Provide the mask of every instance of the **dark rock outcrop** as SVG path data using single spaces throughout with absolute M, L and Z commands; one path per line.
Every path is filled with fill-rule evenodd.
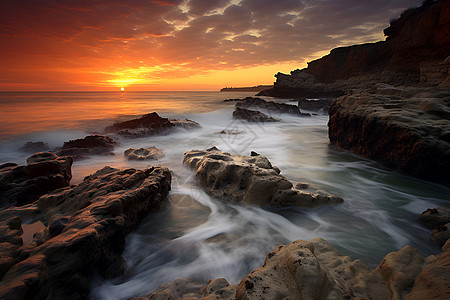
M 447 299 L 450 292 L 450 241 L 442 249 L 442 254 L 425 258 L 414 248 L 407 246 L 398 251 L 387 254 L 376 269 L 371 269 L 359 260 L 353 260 L 347 256 L 341 256 L 337 250 L 326 241 L 318 237 L 310 241 L 297 240 L 287 245 L 280 245 L 267 255 L 263 266 L 255 270 L 243 278 L 239 284 L 230 286 L 225 279 L 218 279 L 212 280 L 197 291 L 191 289 L 188 294 L 178 292 L 184 290 L 183 284 L 188 283 L 192 287 L 191 282 L 186 280 L 173 282 L 162 286 L 153 293 L 134 299 L 180 299 L 186 295 L 193 299 L 212 299 L 221 300 L 230 299 L 245 300 L 268 299 L 407 299 L 411 300 L 428 299 Z
M 287 113 L 295 115 L 300 115 L 300 112 L 298 106 L 283 103 L 279 103 L 272 101 L 267 101 L 260 98 L 247 97 L 241 101 L 238 101 L 235 105 L 236 108 L 249 109 L 262 109 L 271 113 L 279 114 L 282 113 Z
M 114 155 L 113 151 L 116 144 L 118 143 L 113 139 L 111 137 L 99 135 L 91 135 L 81 139 L 72 140 L 65 142 L 61 149 L 54 152 L 60 156 L 71 156 L 76 159 L 83 158 L 87 155 Z
M 187 166 L 195 170 L 195 175 L 200 184 L 205 187 L 207 192 L 212 196 L 233 201 L 231 202 L 261 205 L 280 206 L 291 206 L 312 207 L 325 204 L 339 203 L 344 202 L 342 198 L 336 196 L 305 192 L 294 188 L 291 182 L 287 180 L 284 176 L 280 175 L 280 171 L 277 167 L 273 167 L 268 159 L 262 155 L 250 156 L 239 155 L 223 152 L 214 147 L 205 151 L 193 150 L 185 153 L 183 163 Z
M 116 277 L 124 272 L 124 262 L 120 255 L 124 249 L 125 237 L 150 212 L 160 208 L 170 189 L 171 173 L 166 167 L 153 167 L 143 171 L 132 169 L 121 170 L 106 167 L 87 177 L 79 185 L 59 190 L 41 197 L 35 205 L 45 216 L 48 227 L 35 234 L 31 244 L 15 250 L 14 264 L 9 266 L 0 283 L 0 299 L 86 299 L 89 294 L 91 281 L 95 273 L 105 278 Z
M 267 115 L 259 111 L 245 109 L 243 108 L 236 108 L 233 112 L 233 118 L 236 119 L 240 119 L 245 120 L 249 122 L 259 122 L 263 123 L 268 122 L 275 122 L 280 121 Z
M 6 207 L 14 205 L 22 205 L 34 202 L 41 196 L 49 192 L 69 185 L 72 177 L 71 172 L 71 167 L 74 160 L 70 157 L 60 157 L 50 152 L 35 153 L 27 159 L 27 165 L 23 166 L 19 166 L 15 164 L 9 164 L 0 169 L 0 207 Z
M 141 118 L 134 119 L 114 124 L 105 128 L 105 133 L 111 133 L 130 138 L 134 138 L 145 137 L 169 133 L 176 128 L 183 128 L 187 129 L 200 128 L 201 126 L 196 122 L 188 119 L 182 120 L 170 119 L 161 117 L 155 112 L 141 116 Z
M 436 207 L 438 208 L 428 209 L 422 213 L 419 217 L 419 221 L 432 230 L 432 234 L 430 239 L 437 242 L 442 246 L 450 237 L 450 208 L 446 207 Z
M 323 110 L 324 112 L 328 112 L 330 106 L 333 99 L 331 98 L 324 98 L 320 99 L 299 99 L 298 102 L 298 106 L 300 110 L 316 111 Z
M 138 148 L 140 149 L 132 148 L 128 149 L 124 152 L 124 156 L 129 160 L 155 160 L 163 157 L 164 155 L 164 151 L 154 146 L 151 147 L 147 148 Z
M 383 88 L 359 94 L 345 96 L 333 101 L 329 110 L 329 136 L 331 143 L 342 149 L 352 150 L 362 156 L 379 161 L 388 166 L 417 177 L 450 185 L 450 93 L 446 91 L 423 91 L 415 89 L 392 89 Z

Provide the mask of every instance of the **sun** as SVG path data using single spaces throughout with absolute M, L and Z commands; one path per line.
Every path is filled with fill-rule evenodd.
M 126 89 L 123 87 L 121 87 L 120 90 L 123 91 Z

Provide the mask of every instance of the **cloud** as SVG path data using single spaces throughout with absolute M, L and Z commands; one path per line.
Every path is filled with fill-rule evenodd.
M 165 1 L 129 0 L 125 1 L 113 0 L 19 0 L 0 2 L 0 76 L 7 79 L 9 72 L 23 72 L 23 83 L 26 83 L 27 73 L 45 70 L 46 80 L 51 80 L 50 72 L 56 68 L 67 71 L 104 74 L 108 72 L 118 74 L 124 70 L 158 70 L 135 73 L 141 76 L 175 76 L 177 71 L 180 77 L 220 70 L 283 63 L 314 58 L 316 54 L 338 46 L 377 40 L 382 37 L 382 29 L 388 26 L 389 20 L 397 16 L 408 7 L 420 5 L 421 0 L 344 0 L 340 1 L 328 0 L 181 0 Z M 293 70 L 300 66 L 292 65 Z

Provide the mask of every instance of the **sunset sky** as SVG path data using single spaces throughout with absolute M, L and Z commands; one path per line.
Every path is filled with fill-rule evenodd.
M 274 83 L 273 75 L 279 71 L 287 73 L 293 69 L 306 67 L 306 62 L 327 54 L 333 47 L 383 40 L 382 30 L 405 9 L 420 5 L 420 0 L 209 0 L 145 1 L 141 0 L 3 0 L 0 5 L 0 91 L 63 90 L 120 90 L 121 86 L 128 90 L 216 90 L 226 86 L 248 86 Z

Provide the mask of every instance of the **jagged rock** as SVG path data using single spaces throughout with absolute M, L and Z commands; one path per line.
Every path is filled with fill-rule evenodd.
M 242 108 L 236 108 L 234 112 L 233 113 L 233 118 L 246 120 L 249 122 L 275 122 L 279 121 L 279 120 L 272 118 L 261 112 Z
M 376 160 L 411 175 L 425 179 L 435 181 L 450 185 L 450 92 L 431 89 L 405 89 L 402 94 L 395 90 L 395 95 L 388 95 L 385 91 L 380 95 L 376 90 L 342 97 L 332 102 L 329 112 L 329 136 L 331 143 L 340 148 L 353 151 L 365 157 Z
M 252 108 L 252 109 L 257 108 L 265 110 L 271 113 L 287 113 L 295 115 L 300 115 L 300 112 L 298 106 L 282 103 L 277 103 L 273 101 L 267 101 L 260 98 L 248 97 L 240 101 L 235 104 L 235 108 L 249 109 Z
M 4 275 L 9 268 L 15 263 L 17 249 L 22 246 L 23 242 L 22 238 L 19 236 L 22 234 L 21 227 L 22 220 L 18 217 L 12 217 L 0 222 L 0 279 Z
M 188 119 L 182 120 L 170 119 L 161 117 L 155 112 L 141 116 L 141 118 L 134 119 L 114 124 L 105 128 L 105 133 L 112 133 L 129 138 L 137 138 L 170 133 L 170 132 L 176 128 L 192 129 L 202 127 L 196 122 Z
M 162 158 L 164 155 L 164 151 L 154 146 L 151 147 L 147 148 L 138 148 L 140 149 L 132 148 L 128 149 L 124 152 L 124 156 L 129 160 L 156 160 Z
M 54 153 L 60 156 L 71 156 L 75 158 L 84 158 L 85 155 L 114 155 L 113 151 L 115 146 L 118 143 L 113 139 L 111 137 L 99 135 L 91 135 L 81 139 L 72 140 L 64 143 L 63 147 L 59 150 Z
M 94 274 L 99 274 L 105 278 L 116 277 L 124 272 L 124 262 L 120 255 L 124 248 L 125 236 L 134 229 L 147 214 L 160 208 L 170 189 L 171 176 L 169 169 L 162 167 L 152 167 L 143 171 L 132 169 L 121 170 L 106 167 L 84 179 L 79 185 L 61 189 L 41 197 L 36 204 L 39 210 L 44 213 L 46 222 L 49 226 L 36 234 L 31 243 L 17 250 L 15 263 L 7 270 L 0 283 L 0 299 L 86 299 L 90 291 L 91 280 Z
M 70 181 L 72 177 L 71 172 L 71 167 L 74 160 L 70 157 L 59 157 L 52 153 L 46 152 L 34 154 L 27 159 L 28 164 L 24 166 L 17 166 L 11 165 L 8 167 L 0 169 L 0 206 L 4 207 L 15 205 L 24 205 L 35 201 L 41 196 L 49 192 L 69 185 Z
M 50 149 L 48 144 L 43 142 L 27 142 L 26 144 L 22 146 L 19 150 L 26 153 L 33 153 L 47 151 Z
M 442 246 L 450 237 L 450 208 L 444 207 L 436 207 L 438 208 L 428 209 L 422 213 L 419 217 L 419 221 L 429 228 L 433 230 L 430 239 L 438 243 Z
M 280 206 L 291 206 L 312 207 L 324 204 L 339 203 L 344 202 L 342 198 L 335 196 L 329 196 L 318 194 L 309 193 L 293 188 L 292 183 L 283 176 L 279 174 L 279 168 L 273 168 L 269 160 L 265 157 L 261 155 L 253 156 L 248 156 L 233 154 L 222 152 L 215 147 L 205 151 L 193 150 L 185 153 L 183 163 L 194 170 L 199 183 L 204 186 L 209 194 L 215 197 L 226 199 L 236 203 L 241 202 L 249 204 Z
M 198 123 L 192 120 L 188 119 L 181 120 L 175 119 L 170 119 L 169 121 L 176 127 L 178 128 L 191 129 L 201 128 L 201 125 Z

